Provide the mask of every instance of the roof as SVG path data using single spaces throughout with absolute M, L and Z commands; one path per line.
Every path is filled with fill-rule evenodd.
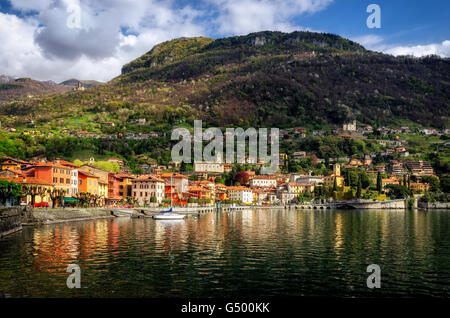
M 135 176 L 131 175 L 132 174 L 122 173 L 116 173 L 115 176 L 117 178 L 133 178 L 134 180 Z
M 188 177 L 182 174 L 178 173 L 162 173 L 160 176 L 164 178 L 171 178 L 169 177 L 176 178 L 188 178 Z
M 96 176 L 93 174 L 89 172 L 79 170 L 78 172 L 79 176 L 80 174 L 83 175 L 87 177 L 99 178 L 100 177 Z
M 17 178 L 9 177 L 0 177 L 0 180 L 6 180 L 11 182 L 12 181 L 16 183 L 24 184 L 43 185 L 53 185 L 53 184 L 47 181 L 33 177 L 15 177 Z
M 31 166 L 37 168 L 62 168 L 66 169 L 69 167 L 61 164 L 58 164 L 50 162 L 47 163 L 43 162 L 38 162 L 40 163 L 35 163 Z
M 251 189 L 243 186 L 231 186 L 227 187 L 227 190 L 238 190 L 247 191 L 251 191 Z
M 261 175 L 260 175 L 253 177 L 253 179 L 251 180 L 264 179 L 275 180 L 278 178 L 274 176 Z
M 77 168 L 78 166 L 76 164 L 60 159 L 56 159 L 60 162 L 58 163 L 65 166 L 73 167 Z
M 202 191 L 206 192 L 210 190 L 200 186 L 189 186 L 188 189 L 188 191 Z
M 0 161 L 10 160 L 13 161 L 23 164 L 25 164 L 29 163 L 29 162 L 21 160 L 22 159 L 17 159 L 7 156 L 5 156 L 1 158 Z
M 164 180 L 160 178 L 155 176 L 156 175 L 143 175 L 139 176 L 135 179 L 132 181 L 147 181 L 160 182 L 165 183 L 165 181 Z

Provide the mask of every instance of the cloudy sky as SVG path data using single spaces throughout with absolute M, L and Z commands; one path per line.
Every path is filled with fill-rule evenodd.
M 334 33 L 356 41 L 370 49 L 396 55 L 408 54 L 418 56 L 433 54 L 450 57 L 450 20 L 448 16 L 450 1 L 444 0 L 395 0 L 200 0 L 196 1 L 180 0 L 0 0 L 0 74 L 46 80 L 62 81 L 71 78 L 107 81 L 120 74 L 122 65 L 149 51 L 156 43 L 183 36 L 206 36 L 217 38 L 233 35 L 242 35 L 257 31 L 268 30 L 286 31 L 307 30 Z M 381 9 L 381 28 L 368 29 L 366 22 L 368 15 L 365 8 L 372 3 L 378 4 Z

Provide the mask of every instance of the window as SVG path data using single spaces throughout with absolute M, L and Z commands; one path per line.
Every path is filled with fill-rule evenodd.
M 78 182 L 79 185 L 82 185 L 82 181 L 81 178 Z
M 60 178 L 60 183 L 64 183 L 64 178 Z
M 70 179 L 66 179 L 66 184 L 70 184 L 70 182 L 71 184 Z
M 136 192 L 133 192 L 133 196 L 136 197 Z

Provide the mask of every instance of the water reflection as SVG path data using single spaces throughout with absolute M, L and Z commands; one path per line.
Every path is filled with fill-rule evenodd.
M 105 297 L 173 297 L 280 296 L 316 295 L 323 296 L 402 296 L 417 295 L 450 296 L 450 214 L 446 211 L 321 211 L 249 210 L 240 212 L 211 213 L 176 221 L 120 218 L 116 219 L 80 222 L 30 228 L 0 241 L 0 290 L 16 297 L 63 297 L 82 296 Z M 82 270 L 82 289 L 70 290 L 64 285 L 68 275 L 65 271 L 68 264 L 79 264 Z M 370 290 L 365 286 L 368 264 L 379 264 L 382 271 L 382 290 Z

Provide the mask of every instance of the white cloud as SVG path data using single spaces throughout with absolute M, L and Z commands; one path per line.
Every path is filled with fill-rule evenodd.
M 241 35 L 264 30 L 273 30 L 289 32 L 295 30 L 302 29 L 302 28 L 289 22 L 293 17 L 306 13 L 313 13 L 323 9 L 334 0 L 281 0 L 277 1 L 271 0 L 215 0 L 213 2 L 217 5 L 218 17 L 215 22 L 217 24 L 219 33 L 224 34 L 233 34 Z
M 42 1 L 10 0 L 13 7 L 26 13 L 37 12 L 29 18 L 20 18 L 11 14 L 0 13 L 0 43 L 2 43 L 2 52 L 0 56 L 0 68 L 2 73 L 14 76 L 25 76 L 43 80 L 54 80 L 58 82 L 72 77 L 107 81 L 120 74 L 123 65 L 150 50 L 155 44 L 181 36 L 199 36 L 205 33 L 202 26 L 193 22 L 200 12 L 188 6 L 181 8 L 173 8 L 171 2 L 146 0 L 100 0 L 96 1 L 81 0 L 81 29 L 68 28 L 67 21 L 70 14 L 67 10 L 67 4 L 77 0 L 46 0 Z M 122 35 L 122 28 L 126 29 L 128 35 Z
M 390 48 L 385 50 L 385 53 L 395 55 L 395 56 L 402 55 L 412 55 L 418 57 L 429 55 L 438 55 L 442 57 L 450 57 L 450 40 L 446 40 L 441 43 L 434 43 L 425 45 L 407 46 L 398 46 Z
M 371 49 L 375 47 L 381 43 L 384 40 L 383 37 L 376 35 L 363 35 L 365 36 L 354 37 L 350 39 L 358 43 L 369 49 Z
M 364 36 L 352 37 L 351 39 L 356 42 L 362 45 L 367 49 L 397 56 L 402 55 L 409 55 L 417 57 L 421 57 L 429 55 L 437 55 L 443 57 L 450 57 L 450 41 L 446 40 L 441 43 L 434 43 L 423 45 L 405 46 L 393 44 L 386 44 L 386 38 L 376 35 L 362 35 Z

